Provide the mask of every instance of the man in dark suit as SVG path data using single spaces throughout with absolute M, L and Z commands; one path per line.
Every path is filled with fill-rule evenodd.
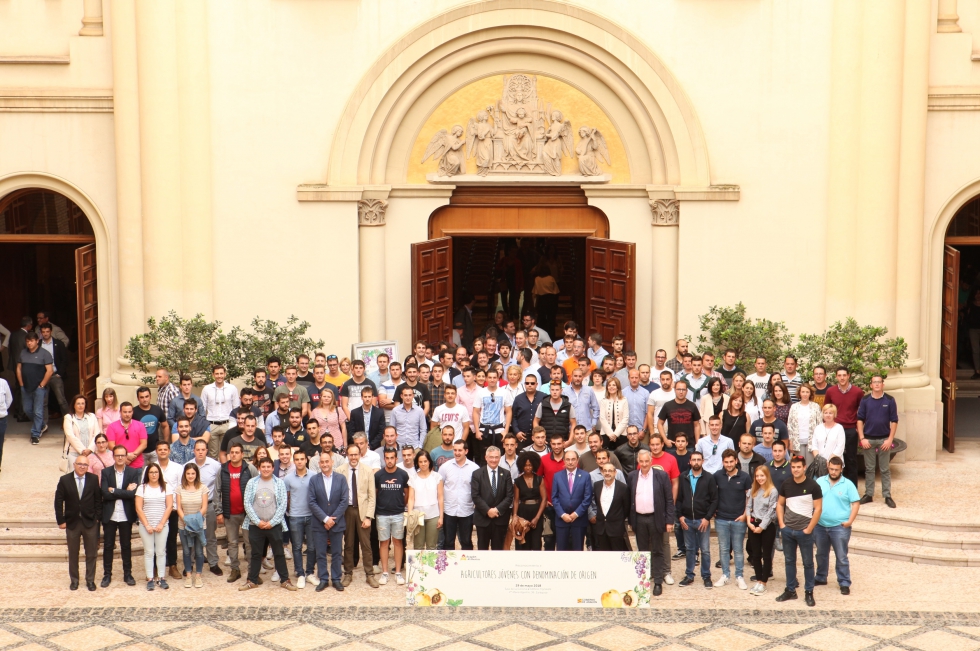
M 556 472 L 552 484 L 552 503 L 555 509 L 556 551 L 582 551 L 588 522 L 587 513 L 592 500 L 593 487 L 589 475 L 578 468 L 578 454 L 573 450 L 566 450 L 563 456 L 565 470 Z
M 127 449 L 120 444 L 113 448 L 114 467 L 103 469 L 101 477 L 102 507 L 102 519 L 104 531 L 103 550 L 103 563 L 104 575 L 100 586 L 104 588 L 110 586 L 116 535 L 119 532 L 124 579 L 127 585 L 134 586 L 135 580 L 132 575 L 131 545 L 133 524 L 138 521 L 135 506 L 135 492 L 141 480 L 141 470 L 127 466 L 128 456 Z
M 74 472 L 61 476 L 56 490 L 55 501 L 56 520 L 60 528 L 66 531 L 69 561 L 70 589 L 77 590 L 79 584 L 78 567 L 80 543 L 84 542 L 86 569 L 86 585 L 89 591 L 96 591 L 95 576 L 98 553 L 98 543 L 99 533 L 98 524 L 102 511 L 102 497 L 97 476 L 87 472 L 89 465 L 87 456 L 79 456 L 74 463 Z
M 15 369 L 20 358 L 20 354 L 26 347 L 26 341 L 27 333 L 33 330 L 33 319 L 27 315 L 21 318 L 21 327 L 10 335 L 9 344 L 9 357 L 11 369 Z M 27 422 L 30 420 L 23 410 L 23 406 L 20 389 L 13 391 L 13 405 L 11 411 L 18 422 Z M 17 389 L 17 384 L 15 381 L 11 386 Z
M 345 512 L 349 504 L 349 490 L 346 478 L 341 474 L 333 472 L 333 462 L 332 455 L 322 453 L 319 458 L 320 473 L 312 476 L 309 483 L 308 498 L 313 522 L 311 522 L 317 563 L 317 571 L 320 582 L 316 589 L 317 593 L 323 590 L 332 582 L 336 590 L 343 591 L 342 576 L 343 543 L 346 526 Z M 328 543 L 332 554 L 329 572 L 327 565 L 327 555 Z
M 638 468 L 627 475 L 631 507 L 630 512 L 630 524 L 636 535 L 638 551 L 651 551 L 651 569 L 654 582 L 653 594 L 658 597 L 662 592 L 662 584 L 669 569 L 664 548 L 664 532 L 673 532 L 674 505 L 671 481 L 666 472 L 652 466 L 652 453 L 648 450 L 641 450 L 637 456 Z
M 626 520 L 630 515 L 630 505 L 629 490 L 626 484 L 616 480 L 616 467 L 608 461 L 600 468 L 604 480 L 593 483 L 593 508 L 595 515 L 590 520 L 593 525 L 593 550 L 598 551 L 626 551 Z
M 374 389 L 370 387 L 364 387 L 361 392 L 362 406 L 351 410 L 350 421 L 347 428 L 348 436 L 348 444 L 353 443 L 353 433 L 364 432 L 368 439 L 369 446 L 372 450 L 381 446 L 386 422 L 384 411 L 373 404 L 375 395 Z
M 501 452 L 496 446 L 489 446 L 485 453 L 486 467 L 474 472 L 471 478 L 471 494 L 475 509 L 473 519 L 477 532 L 477 544 L 479 550 L 503 550 L 513 502 L 513 480 L 510 472 L 499 467 Z
M 469 350 L 472 345 L 474 337 L 474 327 L 472 315 L 472 310 L 475 304 L 475 298 L 472 293 L 468 291 L 464 291 L 462 295 L 462 307 L 459 308 L 454 316 L 454 329 L 459 331 L 459 344 Z

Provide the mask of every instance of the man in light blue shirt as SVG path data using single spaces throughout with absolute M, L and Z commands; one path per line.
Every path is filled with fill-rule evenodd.
M 415 404 L 415 397 L 414 390 L 407 386 L 402 389 L 402 403 L 390 412 L 390 425 L 396 429 L 398 448 L 409 445 L 417 449 L 421 447 L 427 433 L 426 417 L 422 409 Z
M 289 497 L 287 515 L 287 521 L 293 553 L 294 569 L 297 579 L 297 588 L 302 589 L 305 585 L 307 576 L 315 576 L 315 546 L 311 524 L 311 513 L 308 497 L 310 474 L 307 467 L 308 458 L 304 450 L 297 450 L 293 455 L 294 473 L 287 474 L 283 479 Z M 307 559 L 304 567 L 302 550 L 305 539 L 307 547 Z
M 639 386 L 639 370 L 634 368 L 628 371 L 629 384 L 623 388 L 623 395 L 627 400 L 629 407 L 629 425 L 634 425 L 639 428 L 641 432 L 646 430 L 647 402 L 650 395 L 646 390 Z
M 603 340 L 601 334 L 597 333 L 594 333 L 588 336 L 587 357 L 593 362 L 597 368 L 601 367 L 603 359 L 609 354 L 602 346 Z M 600 481 L 601 479 L 601 472 L 600 474 Z
M 843 460 L 835 455 L 827 463 L 828 474 L 816 480 L 823 493 L 822 511 L 814 533 L 816 544 L 816 571 L 814 581 L 815 585 L 827 585 L 830 547 L 833 547 L 836 561 L 835 571 L 842 595 L 849 595 L 851 582 L 848 557 L 848 547 L 852 525 L 857 516 L 860 505 L 860 497 L 853 482 L 842 476 Z
M 575 411 L 577 424 L 585 427 L 587 431 L 592 431 L 597 423 L 599 415 L 599 405 L 595 392 L 591 387 L 583 386 L 584 375 L 582 368 L 577 368 L 572 373 L 570 378 L 571 384 L 563 390 L 563 395 L 568 398 Z M 602 480 L 601 476 L 594 481 Z

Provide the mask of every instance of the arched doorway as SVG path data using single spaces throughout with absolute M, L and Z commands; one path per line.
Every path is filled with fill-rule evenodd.
M 556 278 L 560 292 L 557 307 L 551 315 L 538 314 L 539 324 L 555 338 L 562 338 L 561 324 L 569 319 L 578 323 L 580 333 L 600 332 L 606 340 L 623 334 L 631 345 L 634 338 L 635 244 L 609 240 L 609 222 L 604 212 L 590 205 L 580 187 L 474 186 L 456 188 L 448 204 L 431 213 L 427 241 L 412 245 L 414 338 L 430 341 L 449 340 L 453 327 L 452 316 L 465 302 L 464 295 L 474 297 L 473 321 L 476 332 L 493 319 L 495 310 L 501 309 L 515 319 L 528 304 L 536 262 L 557 261 Z M 509 279 L 521 286 L 505 291 L 507 262 L 501 260 L 513 249 L 522 279 Z
M 99 365 L 99 335 L 97 301 L 95 235 L 91 224 L 82 209 L 65 195 L 47 189 L 24 188 L 0 197 L 0 277 L 4 278 L 4 300 L 0 302 L 0 322 L 12 331 L 19 328 L 23 317 L 30 316 L 36 324 L 39 312 L 49 313 L 49 319 L 64 331 L 69 341 L 68 369 L 56 369 L 64 380 L 66 397 L 82 392 L 94 403 Z M 8 351 L 3 372 L 10 382 L 14 379 L 16 360 L 12 358 L 14 351 Z M 53 399 L 48 406 L 57 410 L 57 404 Z

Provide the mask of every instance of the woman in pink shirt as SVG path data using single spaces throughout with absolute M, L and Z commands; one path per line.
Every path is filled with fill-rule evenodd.
M 338 408 L 334 400 L 334 395 L 332 391 L 322 391 L 320 405 L 311 413 L 311 417 L 319 423 L 322 437 L 327 431 L 333 437 L 335 450 L 343 450 L 347 448 L 346 435 L 346 416 L 343 410 Z
M 100 426 L 100 431 L 104 434 L 107 430 L 108 426 L 112 423 L 120 420 L 120 414 L 118 406 L 118 399 L 115 391 L 111 388 L 106 388 L 103 393 L 102 397 L 103 407 L 96 410 L 95 414 Z

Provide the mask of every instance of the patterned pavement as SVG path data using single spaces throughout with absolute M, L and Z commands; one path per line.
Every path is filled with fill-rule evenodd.
M 980 648 L 980 614 L 936 612 L 865 611 L 861 612 L 661 609 L 625 611 L 558 609 L 504 609 L 484 608 L 450 609 L 279 607 L 180 608 L 60 608 L 0 609 L 0 648 L 4 651 L 117 651 L 200 651 L 272 649 L 276 651 L 309 651 L 316 649 L 423 651 L 428 649 L 514 651 L 631 651 L 641 649 L 669 651 L 975 651 Z

